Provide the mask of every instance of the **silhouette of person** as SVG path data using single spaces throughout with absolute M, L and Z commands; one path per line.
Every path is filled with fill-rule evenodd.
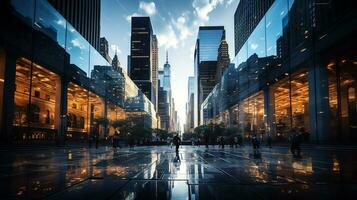
M 178 154 L 179 150 L 179 146 L 181 142 L 181 140 L 179 136 L 178 135 L 178 134 L 174 136 L 173 141 L 173 142 L 176 147 L 176 154 Z

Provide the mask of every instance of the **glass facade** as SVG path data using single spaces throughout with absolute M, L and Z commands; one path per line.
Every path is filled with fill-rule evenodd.
M 234 59 L 235 67 L 227 69 L 222 78 L 202 105 L 202 110 L 205 123 L 221 123 L 228 127 L 238 127 L 238 133 L 248 137 L 253 133 L 265 135 L 269 134 L 279 141 L 288 139 L 293 129 L 302 132 L 312 141 L 332 141 L 338 138 L 349 142 L 356 141 L 356 77 L 355 69 L 357 65 L 356 40 L 347 34 L 342 34 L 336 30 L 343 28 L 352 35 L 356 30 L 350 29 L 348 25 L 354 19 L 347 14 L 340 11 L 345 10 L 351 12 L 349 0 L 345 5 L 335 0 L 330 2 L 334 6 L 321 6 L 310 0 L 295 1 L 289 0 L 276 0 L 255 28 Z
M 24 2 L 13 0 L 10 3 L 9 15 L 15 19 L 14 23 L 6 27 L 10 33 L 16 32 L 18 40 L 11 38 L 16 36 L 4 34 L 2 40 L 11 42 L 4 48 L 0 45 L 0 89 L 1 99 L 0 103 L 1 115 L 1 126 L 2 135 L 16 141 L 44 140 L 57 141 L 66 139 L 81 140 L 93 136 L 105 138 L 114 134 L 114 129 L 111 124 L 115 121 L 124 119 L 143 120 L 148 128 L 156 128 L 156 112 L 152 104 L 127 75 L 123 73 L 122 69 L 113 67 L 45 0 L 28 1 Z M 13 52 L 22 52 L 8 55 L 6 47 Z M 6 116 L 3 116 L 2 108 L 7 108 Z M 2 100 L 10 96 L 8 101 L 4 105 Z M 10 85 L 8 90 L 4 90 L 4 84 Z M 11 124 L 3 123 L 11 119 Z M 27 41 L 22 41 L 22 38 L 27 38 Z

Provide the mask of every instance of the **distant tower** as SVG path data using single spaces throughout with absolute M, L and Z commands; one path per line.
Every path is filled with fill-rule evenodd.
M 112 61 L 112 66 L 117 70 L 119 70 L 121 68 L 119 60 L 117 55 L 117 51 L 116 50 L 115 55 Z

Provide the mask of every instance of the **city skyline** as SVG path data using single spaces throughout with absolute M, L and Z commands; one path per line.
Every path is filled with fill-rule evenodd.
M 110 54 L 111 58 L 117 50 L 119 59 L 122 64 L 122 68 L 126 71 L 127 61 L 127 56 L 130 55 L 130 42 L 131 16 L 149 16 L 153 27 L 153 31 L 157 36 L 159 44 L 159 69 L 162 70 L 166 60 L 165 52 L 168 51 L 170 55 L 170 61 L 172 73 L 172 95 L 175 100 L 176 106 L 180 120 L 182 126 L 185 121 L 185 107 L 187 99 L 187 86 L 181 83 L 187 83 L 188 77 L 194 75 L 194 48 L 198 33 L 199 26 L 212 26 L 214 25 L 226 27 L 226 37 L 229 48 L 229 54 L 234 56 L 234 20 L 232 17 L 238 4 L 238 0 L 196 1 L 183 0 L 179 5 L 169 1 L 138 1 L 140 0 L 130 1 L 125 0 L 123 1 L 102 1 L 101 20 L 101 37 L 106 37 L 109 43 Z

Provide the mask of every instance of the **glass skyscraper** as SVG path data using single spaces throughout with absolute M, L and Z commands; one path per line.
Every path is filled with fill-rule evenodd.
M 225 31 L 223 26 L 201 26 L 199 28 L 198 37 L 196 43 L 194 58 L 194 73 L 196 81 L 195 82 L 195 96 L 194 94 L 195 104 L 194 110 L 195 114 L 194 125 L 195 127 L 201 124 L 200 107 L 205 98 L 206 98 L 213 88 L 215 84 L 216 69 L 217 65 L 218 50 L 222 39 L 225 38 Z

